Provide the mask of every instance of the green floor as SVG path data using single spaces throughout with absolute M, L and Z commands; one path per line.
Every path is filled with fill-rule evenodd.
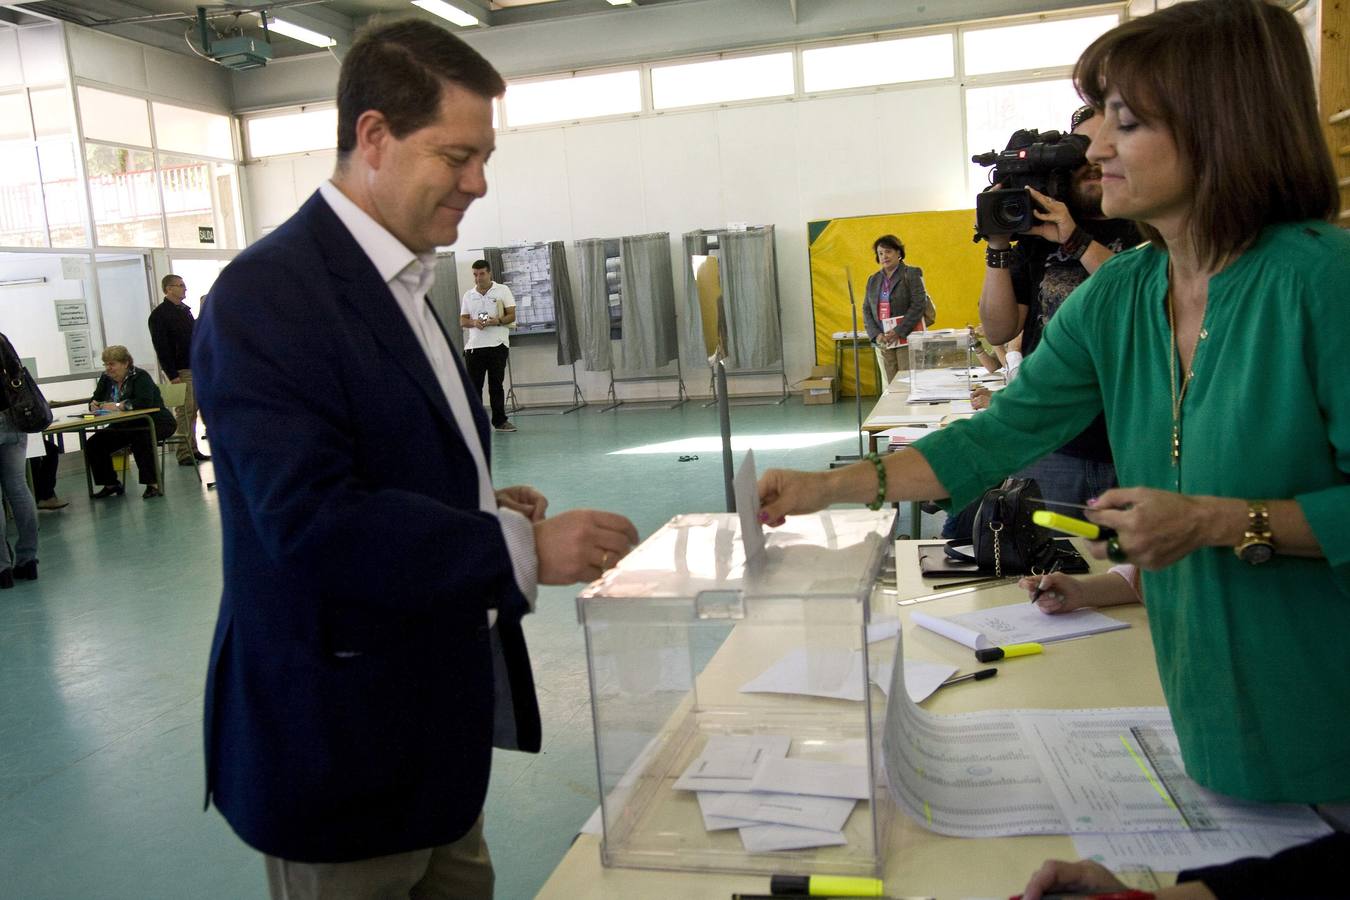
M 97 504 L 87 498 L 79 472 L 63 476 L 58 490 L 72 505 L 41 517 L 40 579 L 0 593 L 0 898 L 252 898 L 266 895 L 261 863 L 214 811 L 202 812 L 201 710 L 202 683 L 221 582 L 219 528 L 214 496 L 170 460 L 165 498 L 145 503 L 137 490 Z M 633 519 L 644 538 L 676 512 L 724 510 L 716 412 L 691 402 L 677 410 L 518 416 L 519 433 L 499 436 L 492 451 L 497 484 L 531 483 L 545 492 L 555 512 L 584 505 L 618 511 Z M 545 588 L 527 629 L 543 717 L 545 747 L 540 755 L 497 753 L 485 820 L 501 898 L 531 897 L 546 879 L 597 802 L 584 650 L 573 604 L 574 588 Z M 795 398 L 785 405 L 733 407 L 733 430 L 739 439 L 777 435 L 813 442 L 799 449 L 755 449 L 759 467 L 824 468 L 836 453 L 856 452 L 853 404 L 803 407 Z M 691 438 L 705 438 L 707 447 L 615 455 L 617 451 Z

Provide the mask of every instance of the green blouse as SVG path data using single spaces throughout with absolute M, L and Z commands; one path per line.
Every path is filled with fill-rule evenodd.
M 1201 548 L 1163 571 L 1143 573 L 1144 592 L 1160 677 L 1190 776 L 1221 793 L 1259 801 L 1333 802 L 1350 800 L 1350 583 L 1350 266 L 1350 234 L 1321 221 L 1270 226 L 1255 246 L 1213 278 L 1183 409 L 1180 466 L 1171 460 L 1170 334 L 1165 310 L 1167 253 L 1149 244 L 1116 256 L 1075 292 L 1048 325 L 1041 344 L 987 411 L 915 443 L 959 507 L 975 499 L 983 489 L 1066 442 L 1103 409 L 1120 483 L 1200 495 L 1297 500 L 1327 558 L 1313 560 L 1278 555 L 1262 566 L 1247 565 L 1227 547 Z

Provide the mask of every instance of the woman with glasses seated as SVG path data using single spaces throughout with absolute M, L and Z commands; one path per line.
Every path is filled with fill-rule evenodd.
M 116 422 L 92 435 L 86 442 L 85 453 L 94 481 L 103 488 L 93 496 L 96 500 L 124 494 L 126 488 L 118 479 L 112 463 L 112 453 L 129 446 L 136 461 L 140 483 L 145 485 L 144 499 L 162 496 L 154 456 L 156 442 L 171 436 L 177 428 L 173 413 L 165 409 L 161 392 L 149 374 L 135 367 L 132 357 L 125 346 L 113 345 L 104 350 L 102 356 L 105 372 L 98 380 L 89 407 L 94 413 L 149 409 L 157 410 L 152 416 L 154 435 L 147 431 L 142 420 Z

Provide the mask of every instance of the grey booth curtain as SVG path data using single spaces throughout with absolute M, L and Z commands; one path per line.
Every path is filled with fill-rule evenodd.
M 504 272 L 504 263 L 501 249 L 494 247 L 483 248 L 483 257 L 488 263 L 491 269 L 493 276 L 493 280 L 505 283 L 503 278 Z
M 622 337 L 620 347 L 620 367 L 627 372 L 649 372 L 661 368 L 677 358 L 678 352 L 673 278 L 668 232 L 620 238 L 621 272 Z
M 779 364 L 782 358 L 782 343 L 779 316 L 773 226 L 738 232 L 717 232 L 722 261 L 721 271 L 729 366 L 733 370 L 767 368 Z
M 694 370 L 707 366 L 708 362 L 696 274 L 692 261 L 694 256 L 707 256 L 709 243 L 707 235 L 698 231 L 683 234 L 683 277 L 685 288 L 682 312 L 678 319 L 679 327 L 680 357 L 683 367 Z
M 557 360 L 558 366 L 569 366 L 582 357 L 569 268 L 564 244 L 561 240 L 548 243 L 552 287 L 553 291 L 558 344 Z
M 576 308 L 578 315 L 581 354 L 586 371 L 610 371 L 613 367 L 613 361 L 606 266 L 605 240 L 601 239 L 585 239 L 574 242 L 579 270 Z
M 456 351 L 462 355 L 464 342 L 463 331 L 459 324 L 460 304 L 455 253 L 438 253 L 434 269 L 434 282 L 427 297 L 449 340 Z

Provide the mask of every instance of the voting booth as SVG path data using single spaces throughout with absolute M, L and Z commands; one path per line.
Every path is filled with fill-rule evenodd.
M 880 692 L 869 687 L 868 626 L 870 593 L 891 539 L 892 511 L 834 510 L 791 518 L 747 553 L 736 514 L 678 515 L 580 594 L 576 602 L 587 645 L 603 828 L 602 857 L 605 866 L 751 873 L 880 874 L 893 807 L 884 784 L 880 723 L 886 710 Z

